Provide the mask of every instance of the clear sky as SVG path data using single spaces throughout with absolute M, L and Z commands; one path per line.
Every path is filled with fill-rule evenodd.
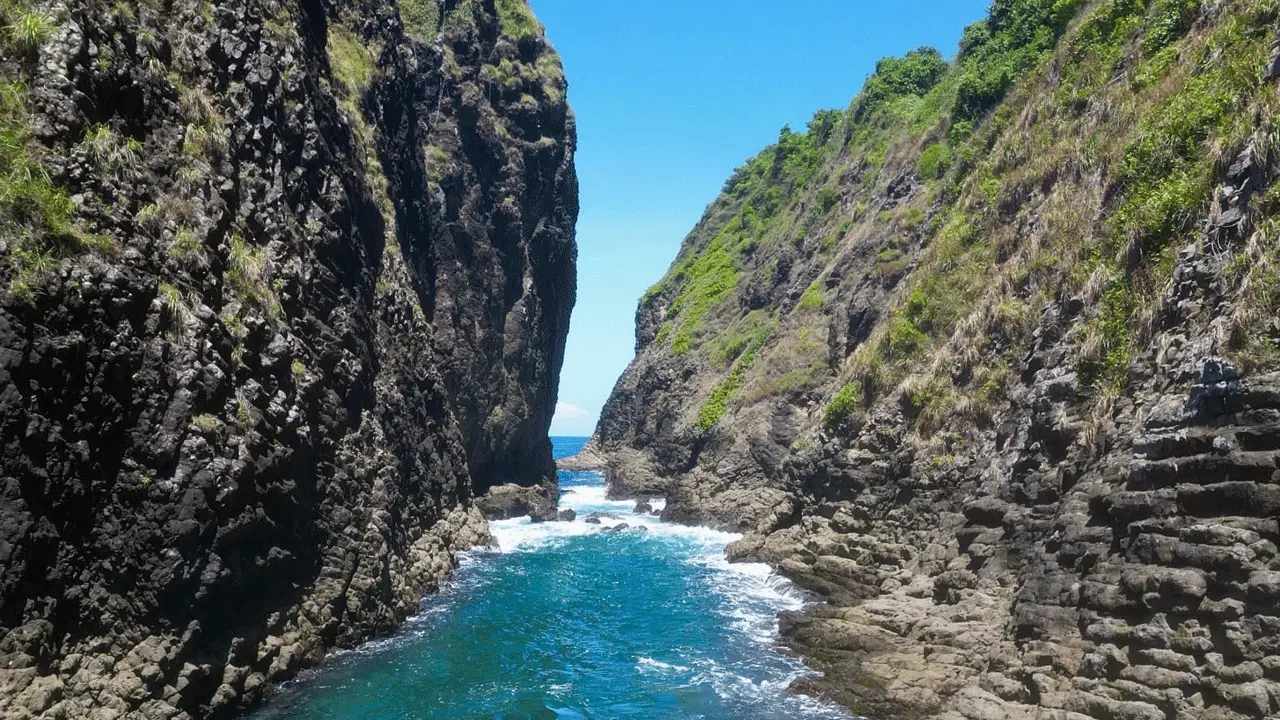
M 581 190 L 578 302 L 573 317 L 552 435 L 589 436 L 613 385 L 634 354 L 634 311 L 640 295 L 666 272 L 683 239 L 734 169 L 775 139 L 784 123 L 801 130 L 817 109 L 846 107 L 880 58 L 932 44 L 949 57 L 955 53 L 964 26 L 985 16 L 987 0 L 789 0 L 530 0 L 563 59 L 579 133 L 577 164 Z

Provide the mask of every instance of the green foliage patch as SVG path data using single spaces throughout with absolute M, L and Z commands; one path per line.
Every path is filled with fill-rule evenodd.
M 949 68 L 939 51 L 931 47 L 922 47 L 907 53 L 903 58 L 887 57 L 877 61 L 875 72 L 867 80 L 855 105 L 854 118 L 859 119 L 866 118 L 891 100 L 908 96 L 923 96 L 937 85 Z
M 9 240 L 10 259 L 14 270 L 9 289 L 15 298 L 26 299 L 58 268 L 62 260 L 89 251 L 114 252 L 116 246 L 109 238 L 90 236 L 76 227 L 73 220 L 74 206 L 69 196 L 52 181 L 39 158 L 23 99 L 24 87 L 18 83 L 0 83 L 0 235 Z
M 680 356 L 691 350 L 704 321 L 720 302 L 737 288 L 741 275 L 722 236 L 716 238 L 706 250 L 694 257 L 684 274 L 683 292 L 672 306 L 672 310 L 681 314 L 672 339 L 672 352 Z
M 952 113 L 953 119 L 958 122 L 976 123 L 989 110 L 1004 98 L 1005 94 L 1024 74 L 1050 51 L 1075 15 L 1085 5 L 1085 0 L 993 0 L 987 18 L 968 27 L 962 37 L 958 62 L 961 68 Z
M 829 432 L 837 432 L 858 409 L 862 391 L 853 384 L 845 384 L 827 405 L 825 412 L 825 426 Z
M 428 40 L 436 34 L 440 23 L 439 9 L 436 0 L 401 0 L 399 5 L 402 21 L 407 32 L 412 36 L 420 40 Z
M 936 143 L 931 145 L 922 153 L 917 167 L 919 175 L 926 180 L 940 178 L 949 168 L 951 161 L 951 151 L 949 145 L 945 143 Z
M 695 426 L 701 432 L 708 432 L 717 425 L 727 410 L 729 403 L 741 388 L 747 372 L 755 361 L 760 348 L 769 337 L 769 332 L 764 332 L 757 337 L 737 361 L 730 372 L 713 390 L 707 400 L 701 408 Z
M 537 38 L 542 32 L 542 27 L 533 14 L 525 0 L 496 0 L 496 6 L 503 34 L 518 40 Z

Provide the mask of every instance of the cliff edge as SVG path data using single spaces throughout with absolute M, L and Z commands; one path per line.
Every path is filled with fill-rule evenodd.
M 0 718 L 224 718 L 260 703 L 274 685 L 339 649 L 391 632 L 452 572 L 454 552 L 489 541 L 476 498 L 503 483 L 531 489 L 528 509 L 554 502 L 555 473 L 548 436 L 575 287 L 575 131 L 560 63 L 523 0 L 406 0 L 402 2 L 35 2 L 0 3 L 0 293 Z
M 987 18 L 967 29 L 954 62 L 929 47 L 882 61 L 848 109 L 819 112 L 802 132 L 784 128 L 776 142 L 737 171 L 686 240 L 668 274 L 642 298 L 637 313 L 637 355 L 606 404 L 596 435 L 614 495 L 667 495 L 665 518 L 732 528 L 747 536 L 729 549 L 733 559 L 765 559 L 826 601 L 810 612 L 783 617 L 782 633 L 822 674 L 799 689 L 831 697 L 865 715 L 884 718 L 1136 720 L 1272 718 L 1280 712 L 1280 554 L 1278 286 L 1277 6 L 1264 0 L 995 0 Z

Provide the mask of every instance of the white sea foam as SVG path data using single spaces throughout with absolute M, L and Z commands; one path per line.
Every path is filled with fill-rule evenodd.
M 638 669 L 642 672 L 686 673 L 690 671 L 689 667 L 664 662 L 647 657 L 640 657 L 636 664 Z
M 527 518 L 490 522 L 490 529 L 502 553 L 534 552 L 553 547 L 572 538 L 599 533 L 623 523 L 646 532 L 629 535 L 644 542 L 660 542 L 671 546 L 669 551 L 687 563 L 711 571 L 705 574 L 707 591 L 722 599 L 719 614 L 740 637 L 762 650 L 780 645 L 777 617 L 779 612 L 801 610 L 808 601 L 794 585 L 763 563 L 730 563 L 725 556 L 725 547 L 743 536 L 708 528 L 667 523 L 650 514 L 633 514 L 634 502 L 609 500 L 604 484 L 574 485 L 563 488 L 559 505 L 578 514 L 574 522 L 533 523 Z M 748 706 L 758 703 L 773 705 L 781 697 L 797 716 L 809 718 L 849 718 L 844 710 L 804 696 L 791 696 L 786 692 L 793 682 L 812 673 L 797 659 L 784 663 L 785 671 L 771 670 L 763 680 L 755 680 L 709 660 L 688 658 L 693 667 L 660 661 L 647 656 L 636 659 L 637 671 L 682 677 L 679 682 L 695 685 L 708 685 L 723 698 Z M 584 522 L 591 513 L 613 514 L 619 519 L 601 518 L 599 524 Z M 657 513 L 666 507 L 665 499 L 649 501 Z
M 490 522 L 490 532 L 498 544 L 499 550 L 504 553 L 519 552 L 532 552 L 552 546 L 569 538 L 590 534 L 594 530 L 591 526 L 581 522 L 563 523 L 533 523 L 527 517 L 516 519 Z
M 607 499 L 607 490 L 603 485 L 595 486 L 588 486 L 580 485 L 563 489 L 559 504 L 561 509 L 571 509 L 579 513 L 606 512 L 616 514 L 629 514 L 635 503 L 631 501 L 623 501 L 611 500 Z

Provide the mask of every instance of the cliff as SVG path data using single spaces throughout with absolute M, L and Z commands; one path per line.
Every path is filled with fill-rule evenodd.
M 221 718 L 238 714 L 324 654 L 393 631 L 452 570 L 454 553 L 489 539 L 475 498 L 504 482 L 531 489 L 531 510 L 554 498 L 554 471 L 547 431 L 553 412 L 575 282 L 575 132 L 560 64 L 523 0 L 364 2 L 29 2 L 1 2 L 0 103 L 0 488 L 0 716 L 8 718 Z
M 995 0 L 987 19 L 967 29 L 953 63 L 930 48 L 882 61 L 847 110 L 819 112 L 803 133 L 784 129 L 778 141 L 737 171 L 685 242 L 670 272 L 639 301 L 636 358 L 616 386 L 596 433 L 614 495 L 668 495 L 666 518 L 732 527 L 747 534 L 730 556 L 765 559 L 826 601 L 810 612 L 782 618 L 783 634 L 823 675 L 801 686 L 877 718 L 1262 719 L 1280 714 L 1280 472 L 1277 246 L 1277 5 L 1263 0 Z

